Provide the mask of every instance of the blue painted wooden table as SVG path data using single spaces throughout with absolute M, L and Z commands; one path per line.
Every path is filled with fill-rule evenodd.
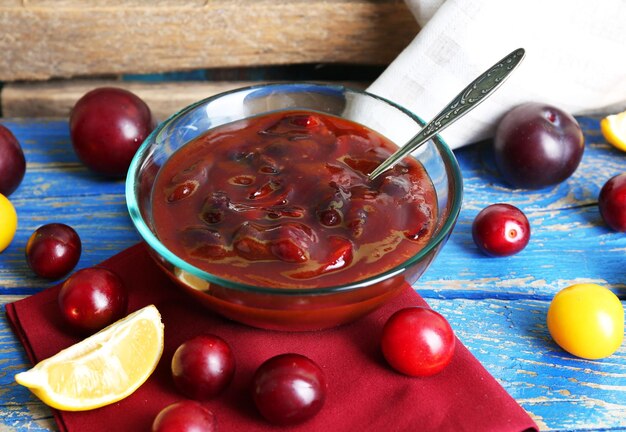
M 607 145 L 599 131 L 599 118 L 578 118 L 586 134 L 586 151 L 580 167 L 572 177 L 560 185 L 539 191 L 514 191 L 504 185 L 491 165 L 489 148 L 482 144 L 456 151 L 463 172 L 465 187 L 464 205 L 454 232 L 441 254 L 415 287 L 434 308 L 446 316 L 462 341 L 487 369 L 535 420 L 542 430 L 626 430 L 626 345 L 606 360 L 594 361 L 583 360 L 568 355 L 552 342 L 544 321 L 551 298 L 561 289 L 576 282 L 594 282 L 610 288 L 626 303 L 626 235 L 609 231 L 603 223 L 597 208 L 597 196 L 604 182 L 613 175 L 626 171 L 626 155 Z M 37 292 L 52 284 L 34 277 L 25 263 L 24 250 L 27 239 L 38 226 L 52 221 L 73 225 L 83 240 L 83 253 L 77 268 L 93 266 L 139 240 L 126 211 L 123 181 L 111 181 L 91 174 L 77 160 L 71 148 L 66 121 L 42 121 L 0 120 L 14 132 L 24 148 L 28 163 L 26 176 L 21 186 L 11 197 L 19 216 L 18 232 L 11 246 L 0 255 L 0 302 L 4 304 Z M 50 411 L 25 389 L 14 383 L 14 374 L 30 367 L 27 357 L 9 327 L 2 307 L 0 311 L 0 431 L 41 431 L 55 428 Z M 520 254 L 506 258 L 487 258 L 478 252 L 471 239 L 471 222 L 481 208 L 495 202 L 509 202 L 519 207 L 528 215 L 532 228 L 531 243 Z

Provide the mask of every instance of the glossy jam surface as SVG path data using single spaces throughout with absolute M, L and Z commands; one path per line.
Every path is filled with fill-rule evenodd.
M 187 144 L 170 157 L 158 174 L 153 190 L 153 218 L 158 239 L 174 253 L 195 266 L 220 277 L 247 284 L 279 288 L 331 286 L 354 282 L 392 268 L 416 253 L 427 243 L 434 230 L 437 210 L 435 190 L 423 167 L 418 162 L 406 160 L 371 183 L 366 176 L 396 149 L 395 145 L 377 133 L 359 124 L 317 112 L 281 111 L 228 124 L 211 130 Z

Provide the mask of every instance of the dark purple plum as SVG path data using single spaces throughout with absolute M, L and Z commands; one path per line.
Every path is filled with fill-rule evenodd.
M 553 106 L 545 104 L 529 102 L 518 106 L 509 111 L 498 124 L 494 138 L 495 158 L 496 166 L 503 177 L 512 187 L 526 189 L 538 189 L 557 184 L 571 176 L 581 161 L 584 149 L 584 138 L 581 128 L 573 116 Z
M 603 185 L 599 197 L 598 202 L 600 214 L 607 225 L 614 230 L 620 232 L 626 232 L 626 173 L 622 173 L 611 178 Z
M 48 279 L 58 279 L 69 273 L 77 264 L 81 255 L 82 246 L 80 238 L 74 229 L 67 225 L 60 223 L 51 223 L 42 226 L 35 230 L 28 240 L 25 252 L 28 265 L 38 276 Z
M 4 126 L 0 124 L 0 194 L 7 197 L 15 191 L 22 181 L 26 170 L 26 163 L 23 151 L 18 141 L 11 131 Z
M 150 110 L 144 101 L 131 92 L 120 88 L 102 87 L 88 92 L 77 101 L 70 114 L 70 136 L 75 151 L 79 159 L 89 168 L 98 173 L 113 177 L 125 176 L 132 159 L 138 148 L 154 128 L 155 123 Z
M 253 399 L 256 406 L 263 417 L 271 423 L 285 425 L 298 423 L 306 420 L 317 414 L 323 406 L 326 398 L 327 386 L 325 375 L 319 366 L 309 358 L 299 354 L 288 353 L 273 357 L 265 361 L 257 370 L 253 378 Z
M 203 400 L 215 397 L 226 388 L 233 378 L 235 370 L 235 360 L 232 350 L 228 343 L 218 336 L 207 334 L 197 336 L 181 344 L 174 353 L 171 364 L 172 374 L 176 387 L 184 394 L 192 399 Z
M 81 333 L 93 333 L 124 317 L 127 311 L 128 297 L 127 291 L 121 279 L 113 272 L 105 268 L 93 267 L 77 271 L 64 282 L 58 294 L 58 301 L 62 316 L 71 327 Z
M 212 411 L 195 401 L 186 400 L 169 405 L 159 412 L 153 422 L 151 432 L 217 432 L 217 423 L 216 418 Z

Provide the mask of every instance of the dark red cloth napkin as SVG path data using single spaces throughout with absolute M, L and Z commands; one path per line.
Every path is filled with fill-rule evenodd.
M 228 321 L 198 307 L 185 295 L 178 291 L 148 255 L 145 244 L 137 244 L 100 264 L 117 273 L 131 291 L 129 306 L 131 311 L 149 304 L 155 304 L 161 313 L 165 327 L 165 349 L 161 362 L 150 379 L 129 397 L 119 402 L 96 410 L 81 412 L 53 411 L 61 431 L 85 432 L 106 431 L 148 431 L 155 416 L 164 406 L 184 398 L 175 390 L 170 373 L 170 363 L 174 350 L 184 341 L 198 334 L 209 332 L 223 337 L 232 346 L 237 362 L 236 377 L 224 393 L 205 404 L 217 415 L 220 431 L 263 431 L 276 430 L 305 431 L 469 431 L 496 432 L 538 430 L 536 424 L 480 364 L 459 341 L 452 363 L 440 374 L 427 378 L 411 378 L 398 374 L 387 366 L 379 349 L 379 339 L 383 324 L 392 313 L 406 306 L 426 305 L 423 299 L 409 286 L 397 297 L 377 311 L 351 324 L 325 331 L 302 333 L 259 330 Z M 279 428 L 266 423 L 256 412 L 250 396 L 250 380 L 257 366 L 270 357 L 284 352 L 295 352 L 311 357 L 325 370 L 329 385 L 326 403 L 321 412 L 311 420 L 293 427 Z M 33 364 L 80 340 L 65 329 L 58 312 L 57 295 L 60 286 L 56 286 L 6 306 L 8 318 Z

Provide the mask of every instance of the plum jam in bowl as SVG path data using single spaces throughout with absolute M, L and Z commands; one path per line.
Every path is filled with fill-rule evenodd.
M 131 219 L 148 246 L 152 256 L 177 285 L 211 311 L 244 324 L 267 329 L 301 331 L 333 327 L 362 317 L 399 293 L 406 284 L 413 285 L 433 261 L 451 233 L 462 205 L 462 178 L 453 153 L 438 136 L 371 182 L 367 175 L 398 147 L 416 134 L 424 123 L 416 115 L 380 97 L 341 86 L 300 83 L 259 85 L 231 91 L 199 101 L 162 122 L 140 147 L 129 169 L 126 185 L 126 197 Z

